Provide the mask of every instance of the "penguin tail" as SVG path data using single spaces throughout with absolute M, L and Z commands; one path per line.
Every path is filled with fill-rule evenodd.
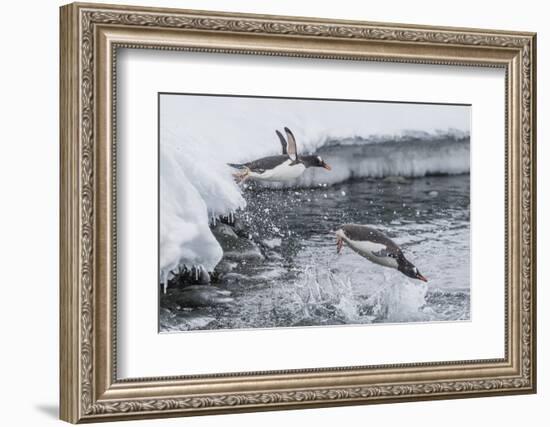
M 241 169 L 245 168 L 245 165 L 243 164 L 228 163 L 228 167 L 229 166 L 236 169 Z

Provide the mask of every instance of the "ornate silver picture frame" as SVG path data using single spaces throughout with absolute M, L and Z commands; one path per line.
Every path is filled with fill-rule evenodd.
M 61 153 L 60 286 L 60 418 L 71 423 L 300 408 L 529 393 L 536 392 L 536 114 L 536 35 L 531 33 L 346 21 L 76 3 L 61 7 L 60 118 Z M 505 175 L 501 176 L 505 189 L 505 211 L 496 213 L 505 217 L 504 242 L 504 327 L 503 358 L 353 366 L 317 367 L 247 372 L 136 378 L 120 378 L 117 374 L 117 255 L 117 148 L 117 55 L 121 49 L 214 53 L 335 60 L 500 68 L 506 73 L 502 96 L 505 100 Z

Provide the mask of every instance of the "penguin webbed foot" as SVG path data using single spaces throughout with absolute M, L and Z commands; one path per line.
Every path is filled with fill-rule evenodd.
M 239 185 L 244 183 L 249 177 L 249 175 L 250 169 L 246 168 L 245 169 L 235 172 L 232 174 L 235 181 Z
M 337 249 L 337 254 L 340 254 L 343 247 L 344 246 L 344 242 L 342 238 L 337 237 L 336 245 Z

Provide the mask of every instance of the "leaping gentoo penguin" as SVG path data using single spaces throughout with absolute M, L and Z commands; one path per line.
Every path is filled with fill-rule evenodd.
M 331 167 L 319 156 L 313 155 L 299 156 L 297 150 L 295 137 L 289 128 L 284 127 L 288 142 L 279 131 L 276 131 L 282 146 L 282 155 L 269 156 L 246 163 L 242 164 L 229 164 L 229 166 L 240 170 L 234 176 L 238 183 L 243 183 L 246 179 L 251 179 L 267 181 L 288 181 L 298 178 L 308 167 L 322 167 L 331 171 Z
M 336 231 L 337 241 L 337 253 L 340 253 L 345 243 L 356 252 L 370 261 L 383 266 L 396 269 L 402 273 L 409 277 L 427 282 L 427 280 L 410 261 L 406 259 L 402 251 L 396 243 L 379 231 L 367 226 L 354 224 L 346 224 Z

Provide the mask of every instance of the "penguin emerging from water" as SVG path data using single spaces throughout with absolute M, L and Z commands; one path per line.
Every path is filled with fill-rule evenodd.
M 230 164 L 228 165 L 239 170 L 234 176 L 238 184 L 242 183 L 248 179 L 252 179 L 262 181 L 289 181 L 298 178 L 308 167 L 322 167 L 328 170 L 332 170 L 330 166 L 326 164 L 320 156 L 313 155 L 299 156 L 297 150 L 296 140 L 293 134 L 289 128 L 284 128 L 287 137 L 287 141 L 278 130 L 276 131 L 282 146 L 282 155 L 269 156 L 246 163 L 242 164 Z
M 336 231 L 337 241 L 337 253 L 340 253 L 345 243 L 356 252 L 370 261 L 383 266 L 396 269 L 405 275 L 412 278 L 427 282 L 427 280 L 410 261 L 406 259 L 399 246 L 389 238 L 379 231 L 367 226 L 354 224 L 346 224 Z

